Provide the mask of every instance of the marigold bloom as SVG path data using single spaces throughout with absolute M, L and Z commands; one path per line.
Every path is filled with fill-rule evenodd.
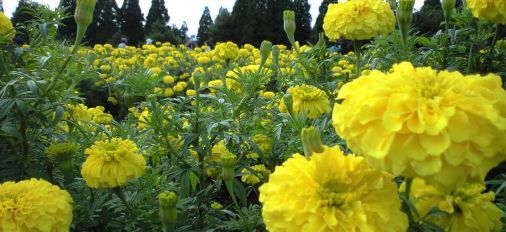
M 325 92 L 318 88 L 314 86 L 303 84 L 288 88 L 287 92 L 293 97 L 293 110 L 296 115 L 302 114 L 306 114 L 308 118 L 317 118 L 326 113 L 330 113 L 332 110 L 328 97 Z M 281 100 L 279 107 L 280 112 L 287 112 L 286 106 L 284 100 Z
M 227 42 L 225 43 L 218 43 L 215 47 L 215 48 L 212 52 L 213 56 L 223 60 L 234 60 L 238 58 L 239 54 L 239 50 L 238 45 L 232 42 Z
M 84 153 L 88 156 L 82 166 L 81 173 L 88 186 L 92 188 L 112 188 L 125 185 L 129 180 L 141 177 L 143 175 L 146 164 L 146 162 L 143 156 L 137 153 L 139 149 L 135 143 L 130 140 L 124 140 L 120 138 L 113 138 L 109 140 L 97 141 L 91 147 L 86 149 Z
M 60 232 L 69 231 L 72 218 L 72 198 L 68 192 L 44 180 L 30 179 L 16 183 L 12 182 L 6 182 L 0 185 L 0 232 Z
M 487 188 L 480 184 L 464 184 L 455 191 L 448 193 L 439 192 L 435 187 L 428 185 L 421 179 L 416 178 L 413 182 L 411 194 L 414 203 L 421 217 L 425 218 L 429 221 L 436 224 L 441 227 L 446 231 L 451 232 L 474 231 L 501 231 L 502 225 L 501 218 L 503 214 L 502 210 L 497 207 L 493 202 L 495 197 L 493 192 L 482 193 Z M 444 215 L 432 216 L 428 217 L 424 216 L 435 207 L 448 214 Z
M 499 24 L 506 24 L 506 1 L 502 0 L 468 0 L 467 5 L 475 17 Z
M 276 169 L 269 177 L 269 181 L 260 187 L 260 195 L 259 200 L 263 204 L 262 213 L 267 229 L 272 232 L 289 231 L 317 231 L 322 232 L 345 231 L 406 231 L 408 226 L 407 216 L 401 211 L 401 203 L 397 193 L 397 188 L 391 175 L 371 168 L 362 157 L 351 156 L 344 156 L 339 147 L 327 148 L 321 153 L 314 153 L 309 160 L 297 153 Z
M 258 183 L 266 181 L 271 172 L 262 164 L 258 165 L 255 165 L 250 167 L 255 173 L 252 172 L 246 168 L 243 168 L 241 171 L 242 175 L 241 180 L 246 183 L 252 185 L 254 185 Z
M 2 12 L 0 12 L 0 40 L 5 38 L 6 40 L 11 41 L 13 38 L 15 33 L 13 33 L 14 29 L 12 24 L 8 17 Z
M 401 175 L 409 178 L 422 177 L 430 184 L 443 188 L 454 189 L 458 183 L 483 181 L 489 170 L 505 159 L 506 139 L 506 91 L 502 88 L 501 77 L 492 74 L 482 77 L 478 75 L 465 76 L 458 72 L 436 71 L 429 67 L 415 68 L 408 61 L 394 66 L 392 72 L 387 74 L 377 71 L 371 73 L 343 86 L 337 98 L 343 100 L 341 104 L 335 104 L 333 115 L 333 124 L 337 132 L 354 152 L 365 156 L 372 166 L 388 171 L 395 175 Z
M 342 36 L 350 40 L 366 40 L 381 34 L 385 35 L 395 30 L 395 16 L 388 3 L 382 0 L 348 0 L 348 1 L 329 5 L 328 10 L 325 16 L 324 21 L 323 28 L 327 37 L 332 41 L 339 39 Z

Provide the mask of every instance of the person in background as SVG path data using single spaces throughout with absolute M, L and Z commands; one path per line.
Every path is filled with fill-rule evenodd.
M 126 48 L 127 39 L 125 38 L 121 38 L 121 41 L 119 45 L 118 44 L 118 48 Z

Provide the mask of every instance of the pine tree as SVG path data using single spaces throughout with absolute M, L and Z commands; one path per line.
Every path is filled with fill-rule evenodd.
M 314 42 L 314 43 L 318 41 L 319 33 L 324 32 L 323 29 L 323 21 L 328 9 L 328 5 L 332 3 L 338 3 L 338 0 L 323 0 L 319 8 L 319 14 L 317 18 L 314 26 L 312 30 L 312 42 Z
M 112 37 L 119 32 L 120 28 L 119 26 L 120 24 L 120 13 L 119 15 L 120 10 L 115 0 L 98 0 L 94 11 L 93 20 L 87 30 L 85 39 L 90 45 L 99 44 L 111 43 Z
M 139 0 L 125 0 L 121 9 L 122 13 L 122 33 L 126 36 L 128 40 L 128 44 L 136 46 L 140 45 L 144 40 L 144 30 L 143 25 L 144 17 L 141 11 L 139 4 Z
M 210 29 L 213 25 L 213 21 L 211 17 L 209 8 L 206 6 L 202 15 L 199 22 L 199 27 L 197 37 L 198 43 L 202 45 L 202 44 L 209 41 L 209 31 Z
M 295 37 L 299 42 L 304 44 L 311 39 L 311 20 L 312 18 L 310 13 L 310 9 L 311 7 L 307 0 L 295 0 L 293 4 L 294 4 L 293 8 L 296 15 L 296 28 Z
M 183 21 L 183 22 L 179 30 L 180 32 L 180 37 L 181 37 L 183 42 L 186 42 L 187 38 L 188 40 L 188 36 L 187 34 L 189 30 L 187 25 L 186 21 Z
M 152 0 L 152 2 L 146 21 L 145 29 L 146 33 L 151 33 L 153 28 L 153 24 L 156 22 L 160 22 L 162 25 L 166 25 L 168 23 L 170 19 L 167 8 L 166 8 L 164 0 Z
M 435 34 L 440 28 L 440 24 L 444 19 L 444 15 L 441 4 L 440 0 L 425 0 L 424 4 L 419 11 L 414 13 L 413 18 L 413 23 L 415 28 L 422 34 L 430 34 L 428 35 Z
M 68 14 L 68 17 L 62 20 L 61 24 L 58 28 L 58 36 L 63 39 L 72 40 L 75 36 L 77 30 L 77 26 L 76 24 L 73 16 L 76 8 L 76 0 L 62 0 L 60 3 L 60 7 L 65 7 L 66 9 L 66 14 Z
M 209 29 L 210 41 L 211 43 L 216 44 L 217 42 L 232 41 L 234 40 L 234 29 L 232 19 L 232 17 L 229 11 L 225 8 L 220 8 L 219 12 L 214 22 L 213 26 Z
M 3 5 L 3 0 L 0 0 L 0 12 L 4 12 Z

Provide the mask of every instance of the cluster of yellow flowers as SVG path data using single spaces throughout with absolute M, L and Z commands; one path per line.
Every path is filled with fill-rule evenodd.
M 327 37 L 334 41 L 342 37 L 351 40 L 364 40 L 369 39 L 380 34 L 387 34 L 391 32 L 395 29 L 395 16 L 388 3 L 382 0 L 349 0 L 345 2 L 337 4 L 330 4 L 324 19 L 323 28 Z
M 46 181 L 37 179 L 30 179 L 21 181 L 16 183 L 8 181 L 0 185 L 0 232 L 64 232 L 69 231 L 72 220 L 72 206 L 73 200 L 68 192 Z
M 101 124 L 108 125 L 113 120 L 113 116 L 110 114 L 104 112 L 105 108 L 106 107 L 100 106 L 98 106 L 93 108 L 89 108 L 85 105 L 84 104 L 72 105 L 68 104 L 67 107 L 70 113 L 70 118 L 67 113 L 66 117 L 68 117 L 79 123 L 86 122 L 92 122 L 97 124 Z

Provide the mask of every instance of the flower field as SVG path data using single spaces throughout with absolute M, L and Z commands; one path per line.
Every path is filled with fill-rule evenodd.
M 318 231 L 505 231 L 506 141 L 506 0 L 469 0 L 457 9 L 453 0 L 442 0 L 445 17 L 437 34 L 419 34 L 411 28 L 414 1 L 352 0 L 329 5 L 318 44 L 304 44 L 294 36 L 296 14 L 285 10 L 283 28 L 290 43 L 286 46 L 265 41 L 259 46 L 221 42 L 212 47 L 205 45 L 191 49 L 185 46 L 159 42 L 136 47 L 117 48 L 110 44 L 84 45 L 80 43 L 90 22 L 96 0 L 79 0 L 75 15 L 78 31 L 75 45 L 56 39 L 56 28 L 50 26 L 57 14 L 37 20 L 27 30 L 31 43 L 22 45 L 12 43 L 16 30 L 8 18 L 0 14 L 0 232 L 59 231 Z M 350 44 L 338 50 L 335 42 Z

